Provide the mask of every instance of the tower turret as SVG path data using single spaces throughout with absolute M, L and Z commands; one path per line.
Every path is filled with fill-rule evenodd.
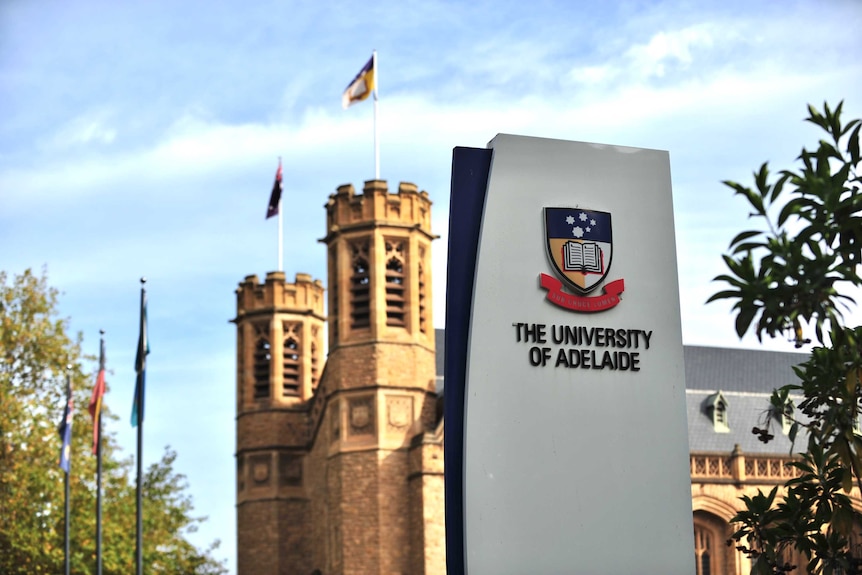
M 350 184 L 339 187 L 326 204 L 326 236 L 328 275 L 328 320 L 323 316 L 323 285 L 300 273 L 293 284 L 286 283 L 282 272 L 270 273 L 262 285 L 255 276 L 248 276 L 237 289 L 237 468 L 238 574 L 303 573 L 349 574 L 440 573 L 445 563 L 442 535 L 442 425 L 437 419 L 436 375 L 431 290 L 431 201 L 413 184 L 401 183 L 396 193 L 390 194 L 385 181 L 371 180 L 358 195 Z M 325 368 L 322 356 L 323 321 L 328 321 L 329 342 Z
M 325 518 L 325 540 L 332 543 L 324 560 L 329 573 L 393 573 L 420 572 L 416 557 L 425 556 L 424 544 L 411 524 L 420 487 L 411 486 L 410 456 L 412 439 L 434 428 L 436 405 L 434 335 L 432 320 L 431 275 L 431 201 L 411 183 L 401 183 L 396 194 L 390 194 L 385 180 L 366 181 L 362 195 L 357 195 L 352 185 L 341 185 L 327 203 L 327 235 L 322 239 L 328 254 L 329 351 L 325 377 L 314 401 L 324 406 L 312 458 L 325 446 L 327 487 L 314 497 L 313 517 Z
M 323 364 L 324 290 L 322 283 L 306 274 L 297 274 L 295 283 L 286 283 L 284 272 L 269 272 L 261 285 L 255 275 L 246 277 L 237 290 L 237 317 L 233 320 L 237 327 L 237 483 L 238 565 L 240 573 L 281 573 L 308 562 L 308 536 L 299 519 L 305 518 L 306 526 L 309 505 L 306 484 L 306 455 L 311 434 L 307 414 L 307 404 L 318 384 Z M 286 523 L 287 516 L 296 519 Z
M 340 349 L 360 345 L 392 344 L 391 353 L 417 353 L 433 363 L 434 333 L 431 315 L 431 241 L 435 238 L 430 229 L 431 203 L 426 192 L 419 192 L 414 184 L 401 182 L 397 194 L 389 194 L 386 181 L 373 180 L 366 182 L 362 195 L 357 195 L 351 184 L 340 186 L 327 203 L 327 235 L 321 240 L 328 247 L 329 314 L 329 348 L 332 356 Z M 379 384 L 382 373 L 367 373 Z M 422 381 L 422 387 L 433 391 L 433 382 Z M 404 379 L 417 380 L 406 374 L 401 374 Z M 408 351 L 397 346 L 416 348 Z M 434 376 L 433 367 L 430 371 L 422 370 Z M 385 366 L 386 361 L 376 362 Z

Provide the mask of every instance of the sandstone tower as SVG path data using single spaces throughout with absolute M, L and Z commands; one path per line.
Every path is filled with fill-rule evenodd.
M 248 276 L 237 289 L 237 475 L 238 567 L 240 575 L 272 574 L 416 574 L 444 572 L 442 425 L 438 418 L 435 384 L 434 330 L 432 321 L 430 200 L 412 184 L 401 183 L 397 193 L 389 194 L 386 182 L 373 179 L 358 196 L 351 185 L 340 186 L 326 204 L 326 237 L 328 273 L 328 319 L 323 318 L 323 284 L 301 273 L 291 285 L 280 272 L 269 273 L 261 285 L 255 276 Z M 328 354 L 324 367 L 323 321 L 328 327 Z
M 307 406 L 318 383 L 323 361 L 324 293 L 323 284 L 304 274 L 297 274 L 295 284 L 286 283 L 284 272 L 270 272 L 261 286 L 254 275 L 246 277 L 237 291 L 237 421 L 237 502 L 239 569 L 241 573 L 307 573 L 312 569 L 301 571 L 284 568 L 286 555 L 303 552 L 308 546 L 309 499 L 303 483 L 307 466 L 306 456 L 310 435 Z

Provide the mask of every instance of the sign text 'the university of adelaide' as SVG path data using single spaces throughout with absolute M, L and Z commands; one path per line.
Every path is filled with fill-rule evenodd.
M 640 371 L 641 354 L 650 349 L 650 344 L 653 334 L 652 330 L 624 328 L 575 326 L 571 325 L 518 322 L 512 324 L 515 330 L 515 342 L 528 345 L 528 359 L 531 366 L 538 367 L 575 368 L 599 370 Z

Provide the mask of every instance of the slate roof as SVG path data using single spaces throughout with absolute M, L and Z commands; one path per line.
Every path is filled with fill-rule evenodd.
M 686 401 L 689 448 L 691 452 L 713 452 L 730 453 L 737 444 L 743 452 L 749 454 L 765 454 L 788 455 L 792 449 L 788 437 L 782 434 L 781 423 L 777 418 L 772 417 L 771 433 L 776 437 L 766 444 L 759 441 L 757 436 L 752 433 L 752 428 L 756 426 L 762 428 L 770 406 L 768 393 L 721 392 L 728 404 L 727 412 L 729 432 L 719 432 L 715 430 L 710 412 L 705 409 L 708 397 L 712 395 L 714 391 L 686 389 Z M 801 433 L 797 438 L 794 452 L 805 448 L 805 438 Z
M 768 409 L 771 390 L 798 381 L 792 368 L 806 360 L 808 354 L 695 346 L 684 346 L 689 447 L 691 452 L 731 452 L 737 444 L 746 453 L 790 454 L 791 442 L 781 432 L 780 420 L 773 418 L 772 433 L 776 438 L 764 445 L 751 431 L 754 426 L 761 427 Z M 716 432 L 711 415 L 706 408 L 706 398 L 720 390 L 727 401 L 728 432 Z M 797 437 L 796 449 L 805 448 L 804 436 Z
M 769 397 L 774 389 L 797 380 L 792 367 L 806 361 L 808 354 L 698 346 L 684 346 L 684 353 L 689 444 L 691 452 L 713 452 L 730 453 L 737 444 L 744 453 L 761 454 L 789 454 L 791 446 L 789 440 L 781 432 L 780 422 L 774 419 L 772 428 L 775 439 L 764 445 L 751 431 L 754 426 L 762 427 L 763 416 L 769 407 Z M 728 404 L 728 432 L 715 432 L 711 415 L 706 409 L 707 398 L 720 390 Z M 437 329 L 435 335 L 436 350 L 437 392 L 442 395 L 444 366 L 444 330 Z M 797 438 L 797 449 L 804 446 L 804 436 Z
M 686 388 L 699 390 L 753 392 L 770 394 L 773 389 L 798 381 L 792 368 L 808 359 L 808 354 L 755 350 L 705 347 L 701 346 L 684 346 Z

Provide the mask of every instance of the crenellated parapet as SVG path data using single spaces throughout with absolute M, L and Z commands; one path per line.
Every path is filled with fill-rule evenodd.
M 384 224 L 391 227 L 403 227 L 419 229 L 431 238 L 431 202 L 427 192 L 418 190 L 417 185 L 406 182 L 400 182 L 397 193 L 389 193 L 387 182 L 382 180 L 370 180 L 365 182 L 362 194 L 358 196 L 352 184 L 346 184 L 338 187 L 336 193 L 331 195 L 326 205 L 327 215 L 327 237 L 321 241 L 327 242 L 330 234 Z
M 321 375 L 324 359 L 324 288 L 322 282 L 312 279 L 310 275 L 298 273 L 294 283 L 286 283 L 284 272 L 268 272 L 265 282 L 260 284 L 256 275 L 247 276 L 237 289 L 237 316 L 233 321 L 237 326 L 238 412 L 289 405 L 310 399 Z
M 309 274 L 296 273 L 294 284 L 286 282 L 284 272 L 268 272 L 264 283 L 260 283 L 256 275 L 246 276 L 237 289 L 237 321 L 248 315 L 263 314 L 277 311 L 311 315 L 324 319 L 324 286 L 320 280 L 313 280 Z

